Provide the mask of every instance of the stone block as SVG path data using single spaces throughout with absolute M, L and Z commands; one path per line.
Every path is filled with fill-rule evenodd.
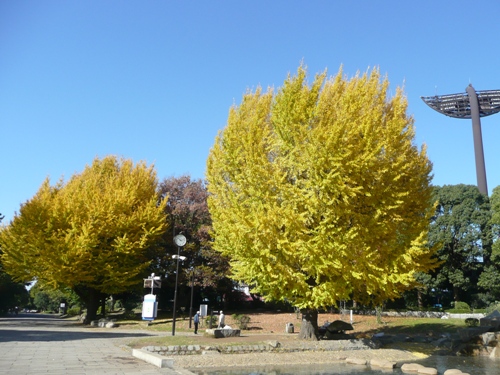
M 367 360 L 366 359 L 356 358 L 346 358 L 345 362 L 349 364 L 360 365 L 365 365 L 367 364 Z
M 491 352 L 489 356 L 491 358 L 499 358 L 500 356 L 500 351 L 499 346 L 496 346 Z
M 497 341 L 496 334 L 493 332 L 487 332 L 481 335 L 483 345 L 495 347 L 497 345 Z
M 221 353 L 219 351 L 215 350 L 205 350 L 200 354 L 205 355 L 221 355 Z
M 371 359 L 370 361 L 370 365 L 373 367 L 377 367 L 387 369 L 393 369 L 397 363 L 383 359 Z
M 132 355 L 137 358 L 154 365 L 160 368 L 164 368 L 166 367 L 173 368 L 173 359 L 163 357 L 159 354 L 140 349 L 132 349 Z
M 401 366 L 401 368 L 402 372 L 407 373 L 418 373 L 418 371 L 419 369 L 424 367 L 423 365 L 415 363 L 406 363 Z
M 216 338 L 236 337 L 240 337 L 241 330 L 231 329 L 207 329 L 206 332 L 207 334 L 215 337 Z
M 466 328 L 458 331 L 461 341 L 465 343 L 475 339 L 477 340 L 480 339 L 479 336 L 488 331 L 489 327 L 472 327 L 470 328 Z
M 438 373 L 437 369 L 429 367 L 422 367 L 422 368 L 418 370 L 418 374 L 429 375 L 437 375 Z
M 278 341 L 274 340 L 270 341 L 269 340 L 267 344 L 272 348 L 279 348 L 281 345 Z

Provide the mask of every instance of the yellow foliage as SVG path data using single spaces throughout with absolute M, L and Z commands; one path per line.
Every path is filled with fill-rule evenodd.
M 2 261 L 7 272 L 19 280 L 26 281 L 36 278 L 43 284 L 55 286 L 63 285 L 71 287 L 82 285 L 107 293 L 119 293 L 141 280 L 140 275 L 148 265 L 147 250 L 166 229 L 166 220 L 163 212 L 166 200 L 159 205 L 156 190 L 158 182 L 154 168 L 141 163 L 134 165 L 132 161 L 108 156 L 101 160 L 97 158 L 79 174 L 75 174 L 66 184 L 61 180 L 52 188 L 47 178 L 34 197 L 23 205 L 11 224 L 0 231 L 0 241 L 3 250 Z
M 217 137 L 207 162 L 209 204 L 214 230 L 214 248 L 232 259 L 233 278 L 253 286 L 255 291 L 272 300 L 287 300 L 301 308 L 316 308 L 336 305 L 338 300 L 354 299 L 361 302 L 376 302 L 395 297 L 413 285 L 415 272 L 427 270 L 433 266 L 432 252 L 425 246 L 429 218 L 432 212 L 430 180 L 432 167 L 423 147 L 420 151 L 414 144 L 413 118 L 407 115 L 407 100 L 399 88 L 392 98 L 388 98 L 388 78 L 381 79 L 378 69 L 347 79 L 340 70 L 335 77 L 327 78 L 325 73 L 317 75 L 310 86 L 306 80 L 306 69 L 300 66 L 296 76 L 290 76 L 276 94 L 270 89 L 265 93 L 260 89 L 245 94 L 240 105 L 230 109 L 227 126 Z

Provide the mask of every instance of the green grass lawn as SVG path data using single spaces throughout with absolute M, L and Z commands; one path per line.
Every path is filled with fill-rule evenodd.
M 396 320 L 391 321 L 387 324 L 379 328 L 388 334 L 409 334 L 413 335 L 418 334 L 429 334 L 436 335 L 434 334 L 456 333 L 457 329 L 466 328 L 465 320 L 461 319 L 447 319 L 425 318 L 399 318 Z

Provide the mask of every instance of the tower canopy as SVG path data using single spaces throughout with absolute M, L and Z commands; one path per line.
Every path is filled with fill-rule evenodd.
M 471 113 L 469 97 L 467 93 L 460 93 L 458 94 L 454 94 L 426 97 L 421 97 L 424 102 L 433 109 L 441 113 L 450 117 L 466 119 L 471 119 Z M 480 117 L 488 116 L 500 112 L 500 90 L 489 90 L 485 91 L 476 91 L 479 107 L 479 113 Z

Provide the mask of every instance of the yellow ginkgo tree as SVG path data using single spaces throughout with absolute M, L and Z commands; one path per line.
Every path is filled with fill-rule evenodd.
M 67 182 L 61 181 L 52 186 L 47 178 L 34 197 L 22 205 L 19 212 L 9 225 L 0 229 L 1 260 L 6 271 L 17 280 L 24 281 L 36 280 L 43 285 L 53 288 L 68 287 L 75 291 L 85 303 L 87 308 L 87 321 L 92 320 L 96 315 L 101 295 L 120 293 L 141 282 L 143 274 L 150 262 L 147 252 L 166 229 L 166 218 L 164 212 L 166 199 L 159 204 L 157 190 L 158 182 L 154 168 L 142 162 L 135 164 L 130 160 L 109 156 L 102 159 L 97 158 L 79 174 L 75 174 Z
M 302 338 L 317 338 L 317 309 L 334 306 L 340 301 L 352 299 L 362 303 L 379 305 L 384 300 L 397 298 L 401 292 L 414 286 L 414 272 L 427 270 L 433 267 L 433 252 L 426 246 L 427 230 L 432 209 L 430 180 L 432 167 L 424 148 L 420 149 L 414 144 L 415 132 L 412 117 L 407 114 L 407 100 L 400 88 L 389 98 L 387 78 L 382 79 L 378 69 L 347 79 L 341 69 L 336 76 L 328 78 L 326 72 L 316 75 L 312 83 L 308 84 L 306 68 L 300 65 L 296 76 L 289 76 L 278 91 L 258 89 L 245 94 L 240 105 L 230 109 L 227 125 L 217 137 L 207 162 L 207 174 L 210 212 L 213 220 L 214 248 L 231 259 L 232 278 L 246 283 L 267 300 L 288 301 L 303 312 Z

